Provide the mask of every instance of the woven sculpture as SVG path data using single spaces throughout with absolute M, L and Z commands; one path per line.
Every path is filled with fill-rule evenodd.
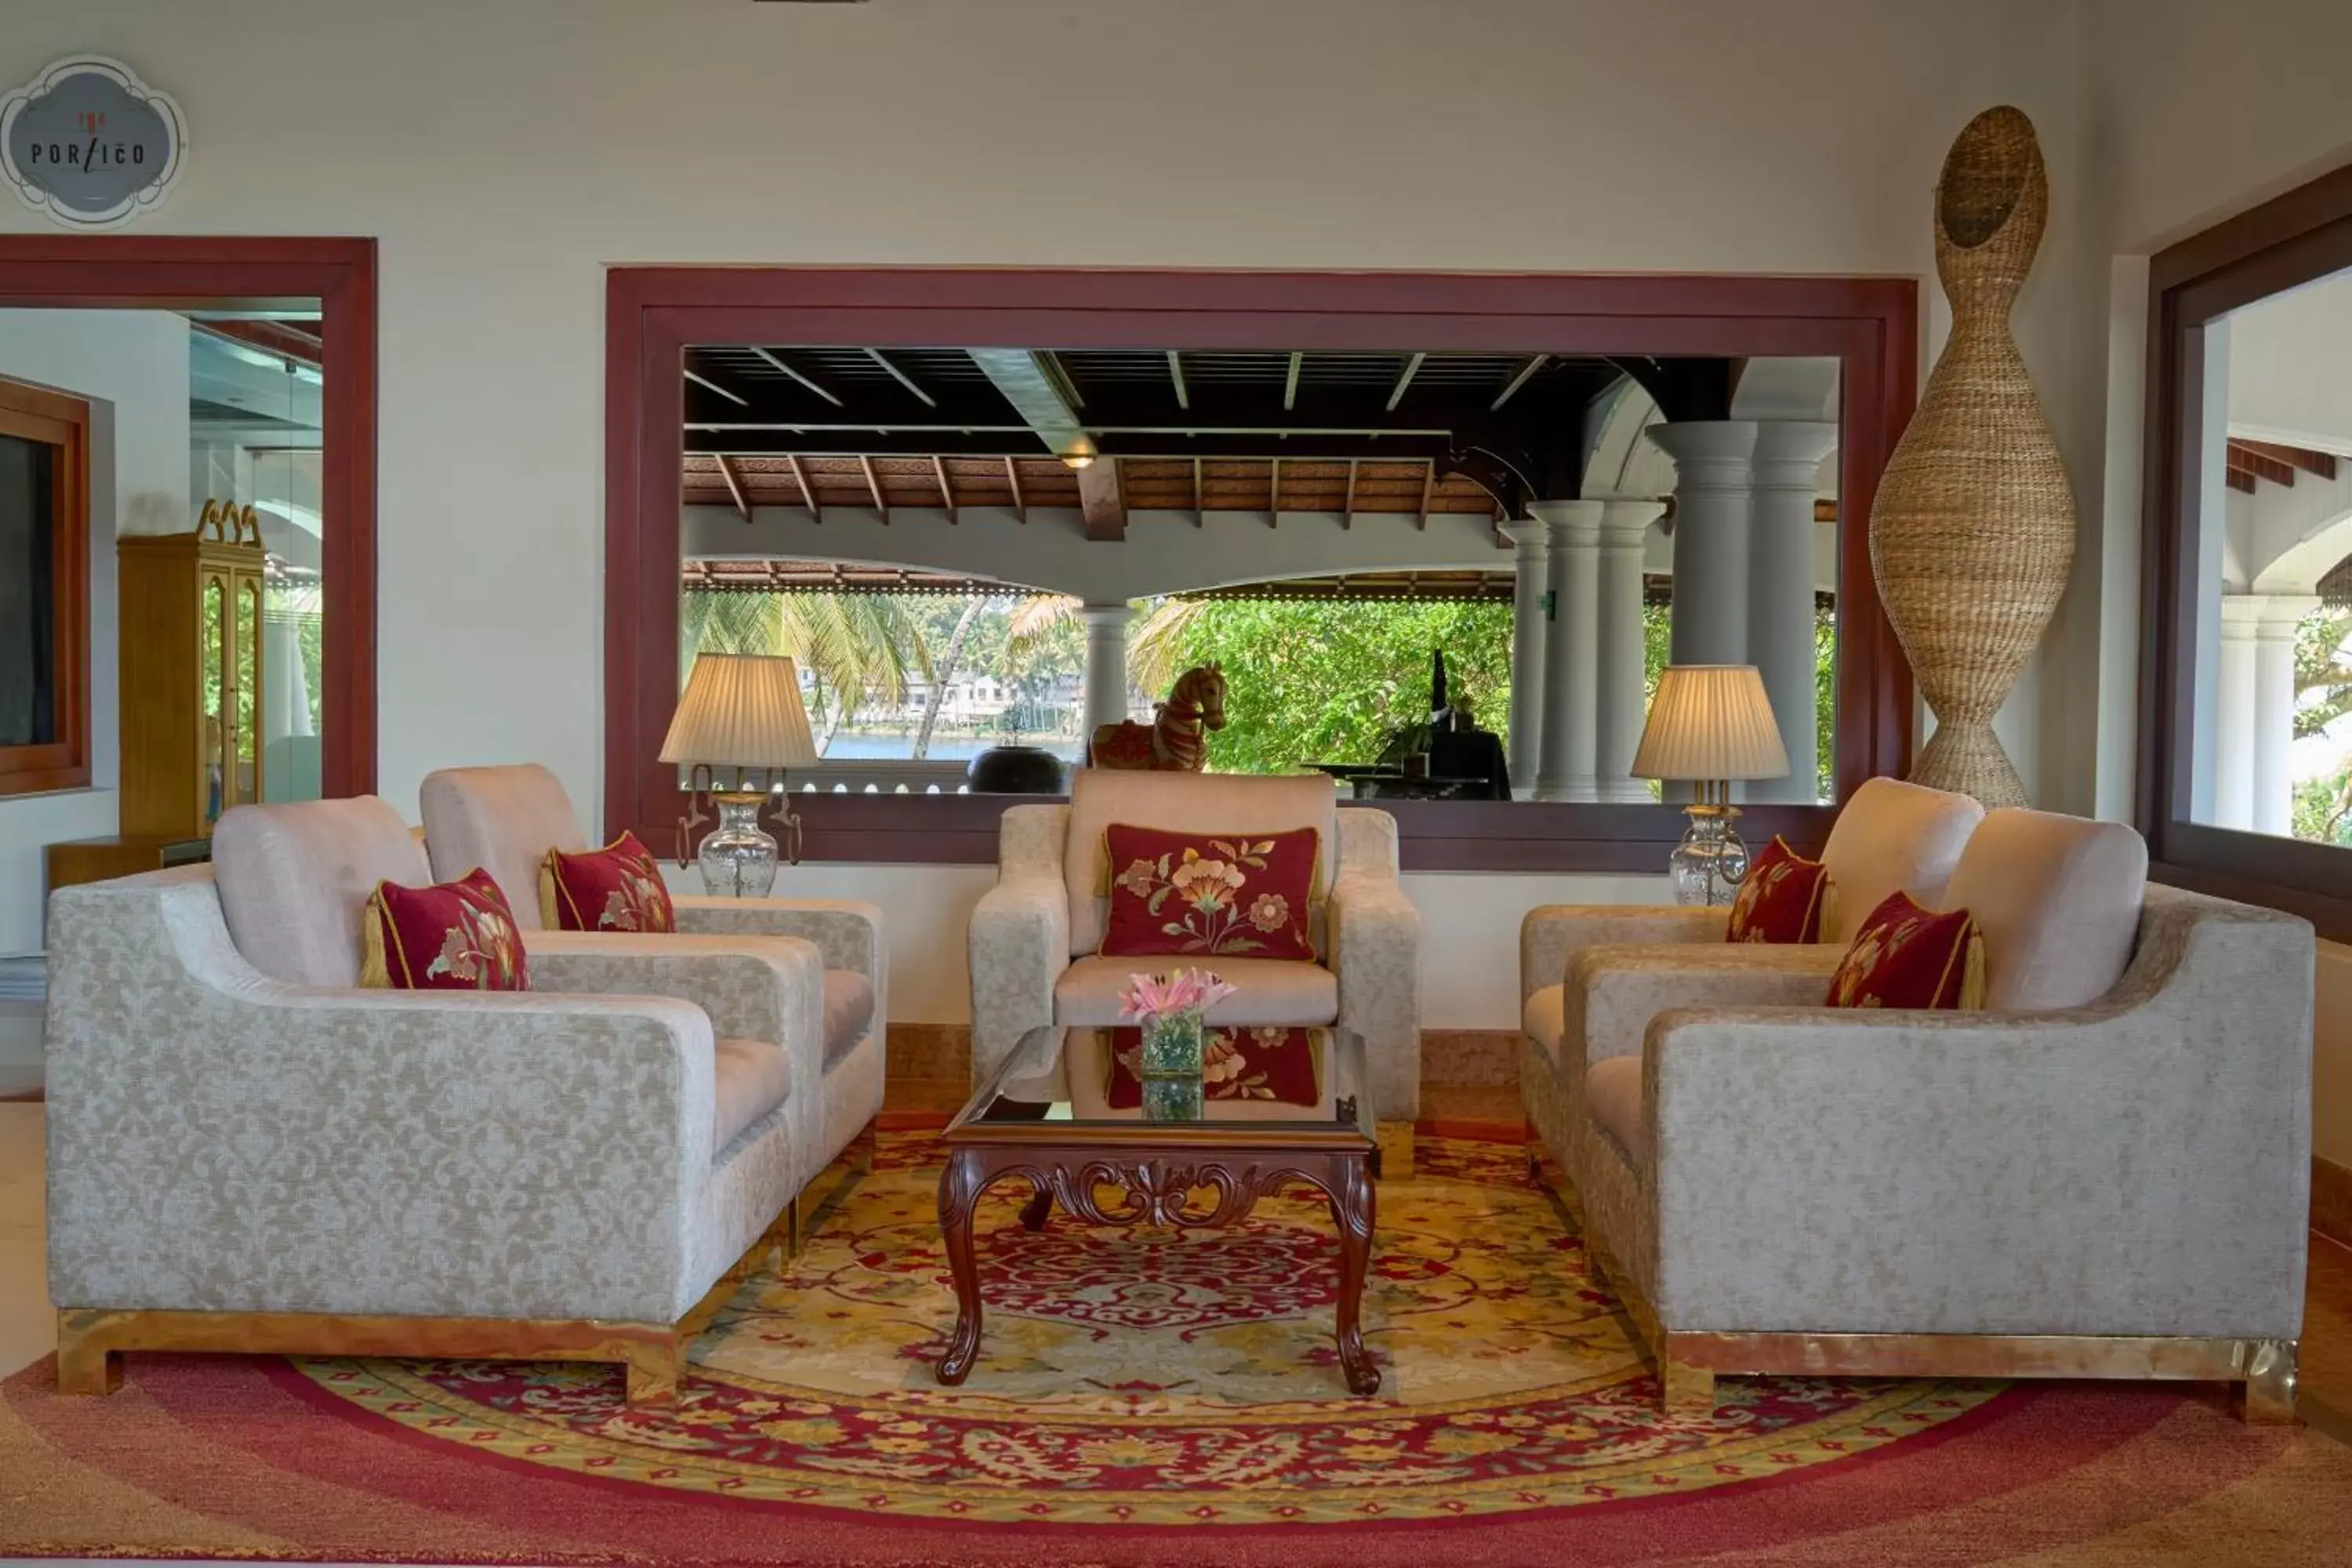
M 2025 788 L 1990 724 L 2035 648 L 2064 589 L 2074 548 L 2076 519 L 2068 477 L 2008 324 L 2011 308 L 2034 258 L 2048 216 L 2045 170 L 2030 119 L 2005 105 L 1979 113 L 1961 132 L 1946 158 L 1937 190 L 1935 246 L 1938 276 L 1953 309 L 1951 332 L 1916 411 L 1885 471 L 1873 509 L 1869 540 L 1879 594 L 1938 725 L 1910 773 L 1914 782 L 1972 795 L 1987 806 L 2025 805 Z

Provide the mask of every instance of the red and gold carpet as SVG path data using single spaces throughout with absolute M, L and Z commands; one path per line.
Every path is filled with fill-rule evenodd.
M 2209 1392 L 2159 1387 L 1759 1380 L 1731 1383 L 1714 1419 L 1666 1423 L 1610 1299 L 1588 1282 L 1570 1214 L 1523 1174 L 1515 1147 L 1425 1138 L 1415 1179 L 1385 1184 L 1367 1330 L 1387 1379 L 1376 1398 L 1346 1394 L 1329 1342 L 1332 1243 L 1320 1203 L 1273 1202 L 1244 1231 L 1171 1236 L 1018 1226 L 1018 1194 L 999 1194 L 982 1217 L 988 1337 L 968 1384 L 942 1390 L 929 1371 L 953 1315 L 933 1220 L 933 1147 L 925 1135 L 889 1134 L 875 1172 L 844 1194 L 786 1276 L 751 1282 L 697 1348 L 697 1378 L 674 1413 L 630 1412 L 607 1368 L 133 1356 L 125 1392 L 108 1401 L 59 1399 L 46 1363 L 9 1381 L 0 1410 L 0 1553 L 139 1554 L 455 1562 L 1361 1563 L 2301 1563 L 2352 1560 L 2330 1531 L 2352 1479 L 2352 1453 L 2319 1436 L 2241 1427 Z

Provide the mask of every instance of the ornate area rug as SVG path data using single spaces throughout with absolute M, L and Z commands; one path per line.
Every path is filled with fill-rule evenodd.
M 2168 1387 L 1732 1380 L 1712 1420 L 1666 1422 L 1613 1301 L 1586 1276 L 1573 1213 L 1525 1174 L 1516 1147 L 1424 1138 L 1417 1177 L 1384 1184 L 1366 1333 L 1385 1374 L 1377 1397 L 1347 1394 L 1330 1341 L 1335 1247 L 1321 1201 L 1274 1200 L 1242 1230 L 1182 1234 L 1087 1230 L 1059 1215 L 1039 1235 L 1018 1226 L 1019 1188 L 992 1194 L 980 1219 L 987 1322 L 980 1362 L 963 1388 L 940 1388 L 929 1372 L 954 1315 L 934 1220 L 935 1149 L 927 1135 L 887 1134 L 876 1171 L 840 1195 L 787 1274 L 750 1282 L 700 1342 L 680 1407 L 656 1415 L 625 1409 L 615 1370 L 574 1366 L 132 1356 L 125 1392 L 109 1401 L 58 1398 L 47 1363 L 0 1388 L 0 1552 L 470 1562 L 913 1563 L 2294 1563 L 2352 1562 L 2336 1521 L 2352 1486 L 2352 1453 L 2317 1436 L 2242 1428 L 2210 1392 Z

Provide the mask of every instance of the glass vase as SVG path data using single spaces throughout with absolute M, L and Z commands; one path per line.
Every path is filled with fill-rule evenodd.
M 758 815 L 767 797 L 762 794 L 728 794 L 713 796 L 719 816 L 719 825 L 703 839 L 697 855 L 708 894 L 742 898 L 764 898 L 772 891 L 776 879 L 779 860 L 779 842 L 761 826 Z
M 1696 805 L 1686 808 L 1688 822 L 1685 836 L 1670 856 L 1669 873 L 1678 906 L 1716 906 L 1732 903 L 1749 867 L 1749 851 L 1731 824 L 1738 814 L 1735 807 Z
M 1198 1121 L 1203 1114 L 1202 1064 L 1204 1032 L 1202 1013 L 1193 1012 L 1145 1016 L 1140 1021 L 1139 1076 L 1144 1117 L 1150 1121 Z

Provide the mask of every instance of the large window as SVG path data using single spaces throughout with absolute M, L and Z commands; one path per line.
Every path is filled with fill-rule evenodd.
M 2154 390 L 2147 542 L 2152 610 L 2142 742 L 2142 816 L 2157 860 L 2179 879 L 2300 910 L 2339 936 L 2352 927 L 2352 171 L 2347 171 L 2182 244 L 2154 262 Z
M 89 783 L 87 621 L 88 613 L 89 405 L 81 400 L 0 380 L 0 795 L 74 787 Z

